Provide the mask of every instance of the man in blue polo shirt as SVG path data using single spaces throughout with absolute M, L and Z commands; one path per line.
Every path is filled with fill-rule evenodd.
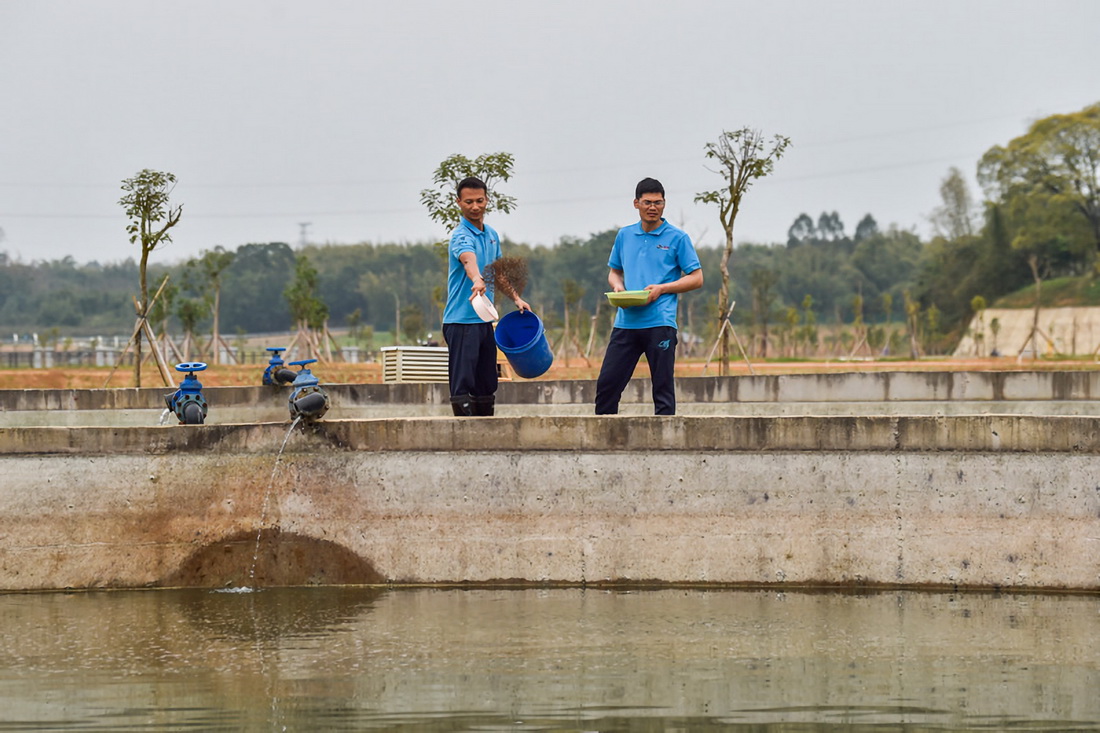
M 617 414 L 621 395 L 632 375 L 641 355 L 645 355 L 650 369 L 655 415 L 674 415 L 676 405 L 674 375 L 675 353 L 677 342 L 677 317 L 678 294 L 700 288 L 704 282 L 700 262 L 688 234 L 664 220 L 665 192 L 660 182 L 647 177 L 637 184 L 634 206 L 639 212 L 640 222 L 619 230 L 610 256 L 608 282 L 614 292 L 629 290 L 646 290 L 650 292 L 645 305 L 619 308 L 597 383 L 595 405 L 595 414 Z
M 488 202 L 487 185 L 477 177 L 463 179 L 457 186 L 457 204 L 463 217 L 452 233 L 448 249 L 449 264 L 447 298 L 443 319 L 443 332 L 448 348 L 450 398 L 455 416 L 493 416 L 498 380 L 496 367 L 497 349 L 492 324 L 482 320 L 474 310 L 471 299 L 482 293 L 492 302 L 494 293 L 487 289 L 481 271 L 501 256 L 500 238 L 497 232 L 483 221 Z M 529 310 L 528 304 L 513 293 L 513 299 L 520 311 Z

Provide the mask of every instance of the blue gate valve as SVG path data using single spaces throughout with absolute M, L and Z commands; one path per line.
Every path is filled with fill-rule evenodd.
M 195 372 L 203 371 L 207 368 L 207 364 L 202 362 L 184 362 L 176 365 L 175 369 L 182 373 L 186 372 L 186 376 L 175 393 L 165 396 L 165 402 L 168 409 L 176 415 L 180 423 L 190 425 L 203 424 L 208 413 L 208 404 L 201 391 L 203 386 L 195 376 Z
M 293 370 L 286 368 L 285 363 L 281 357 L 281 352 L 285 351 L 286 347 L 268 347 L 266 350 L 273 353 L 263 374 L 262 383 L 268 386 L 279 386 L 289 384 L 293 382 L 297 375 Z
M 294 389 L 289 399 L 289 409 L 292 420 L 300 418 L 306 422 L 312 422 L 319 419 L 328 411 L 330 404 L 329 397 L 326 391 L 319 385 L 319 381 L 306 366 L 317 361 L 315 358 L 290 362 L 290 366 L 300 366 L 300 370 L 296 375 L 292 385 Z

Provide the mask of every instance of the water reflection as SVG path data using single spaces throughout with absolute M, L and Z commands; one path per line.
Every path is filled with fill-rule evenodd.
M 1100 599 L 1095 596 L 882 593 L 867 595 L 674 590 L 625 592 L 566 590 L 382 590 L 358 587 L 312 587 L 243 592 L 172 590 L 0 596 L 0 730 L 355 730 L 381 728 L 429 730 L 816 730 L 1035 729 L 1100 728 Z

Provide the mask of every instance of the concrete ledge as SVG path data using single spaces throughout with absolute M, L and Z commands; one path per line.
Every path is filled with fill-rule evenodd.
M 313 450 L 466 452 L 501 451 L 671 452 L 712 451 L 751 452 L 786 451 L 888 451 L 1023 452 L 1100 454 L 1100 417 L 998 415 L 940 416 L 795 417 L 597 416 L 500 417 L 475 419 L 433 418 L 358 420 L 325 420 L 297 429 L 296 444 Z M 276 454 L 291 425 L 287 423 L 145 427 L 0 427 L 0 455 L 119 454 L 155 455 L 192 452 Z

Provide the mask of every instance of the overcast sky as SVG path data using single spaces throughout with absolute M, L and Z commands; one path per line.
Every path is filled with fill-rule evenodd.
M 667 187 L 667 216 L 705 246 L 722 241 L 716 210 L 692 204 L 695 193 L 720 186 L 721 178 L 707 169 L 702 148 L 723 131 L 748 126 L 789 136 L 793 144 L 774 172 L 751 188 L 737 223 L 737 241 L 782 242 L 798 214 L 837 210 L 850 233 L 862 216 L 928 234 L 927 215 L 940 203 L 938 185 L 952 165 L 972 180 L 980 154 L 1023 133 L 1034 118 L 1078 110 L 1100 99 L 1100 3 L 1093 0 L 759 0 L 388 1 L 154 0 L 0 0 L 0 250 L 26 261 L 57 259 L 110 262 L 138 255 L 126 236 L 119 183 L 144 167 L 173 172 L 179 178 L 171 200 L 185 207 L 172 244 L 153 256 L 161 262 L 180 261 L 219 244 L 230 249 L 249 242 L 335 243 L 428 241 L 443 237 L 418 201 L 439 162 L 452 153 L 512 152 L 515 178 L 502 189 L 520 199 L 516 212 L 488 219 L 505 237 L 530 244 L 550 244 L 634 222 L 633 185 L 644 176 L 658 177 Z

